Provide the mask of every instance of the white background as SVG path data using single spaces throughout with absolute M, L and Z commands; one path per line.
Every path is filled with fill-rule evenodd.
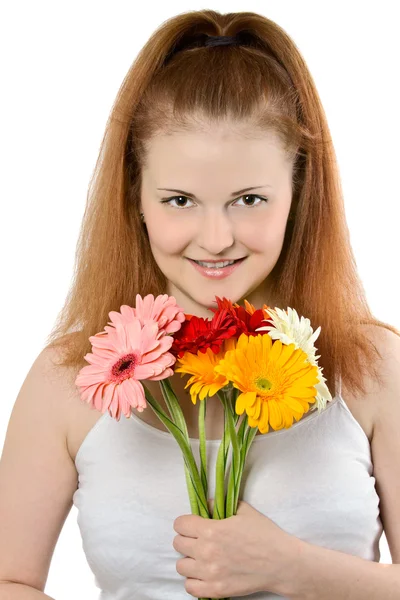
M 93 169 L 109 112 L 123 77 L 146 40 L 163 21 L 186 10 L 208 8 L 224 12 L 248 10 L 261 13 L 277 22 L 294 40 L 308 64 L 326 111 L 338 158 L 353 249 L 370 306 L 377 317 L 400 328 L 398 275 L 399 239 L 399 189 L 397 176 L 400 153 L 398 142 L 400 131 L 397 88 L 400 43 L 395 1 L 366 2 L 270 1 L 204 3 L 172 0 L 158 5 L 114 0 L 107 2 L 92 1 L 46 2 L 5 2 L 1 8 L 2 34 L 0 40 L 1 50 L 2 92 L 0 99 L 1 138 L 1 256 L 2 290 L 0 302 L 4 333 L 1 354 L 3 392 L 0 407 L 0 441 L 2 446 L 13 403 L 27 373 L 44 343 L 69 287 L 78 230 L 83 214 L 88 182 Z M 85 558 L 73 506 L 57 543 L 45 592 L 58 600 L 80 597 L 93 600 L 99 595 Z M 381 540 L 381 562 L 392 562 L 384 536 Z

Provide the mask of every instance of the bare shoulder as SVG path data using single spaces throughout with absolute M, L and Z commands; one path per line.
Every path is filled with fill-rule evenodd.
M 44 348 L 36 358 L 23 381 L 11 411 L 0 461 L 0 581 L 12 581 L 43 591 L 46 581 L 54 549 L 66 518 L 73 504 L 73 496 L 78 484 L 77 472 L 66 447 L 66 428 L 69 410 L 69 399 L 63 373 L 58 369 L 53 370 L 52 359 L 53 353 Z
M 381 356 L 378 367 L 382 378 L 382 384 L 377 383 L 375 407 L 375 417 L 376 423 L 383 412 L 391 412 L 393 408 L 392 401 L 397 402 L 400 371 L 400 336 L 393 332 L 385 328 L 379 327 L 374 327 L 371 333 L 371 338 Z
M 75 463 L 76 456 L 81 444 L 90 430 L 102 416 L 101 412 L 95 409 L 90 406 L 80 398 L 79 390 L 75 384 L 75 380 L 78 373 L 77 369 L 70 367 L 62 367 L 55 364 L 59 359 L 59 351 L 55 348 L 51 347 L 44 350 L 46 358 L 47 373 L 48 377 L 57 382 L 58 388 L 63 397 L 63 430 L 68 451 L 71 460 Z
M 374 428 L 385 400 L 388 397 L 387 390 L 394 373 L 400 366 L 400 337 L 386 328 L 370 325 L 365 325 L 365 329 L 369 339 L 375 346 L 380 354 L 381 358 L 377 357 L 377 367 L 385 383 L 382 387 L 381 383 L 374 378 L 373 374 L 365 374 L 364 381 L 366 392 L 365 396 L 356 395 L 352 394 L 345 386 L 344 381 L 342 387 L 342 396 L 353 415 L 363 429 L 371 444 L 373 437 Z

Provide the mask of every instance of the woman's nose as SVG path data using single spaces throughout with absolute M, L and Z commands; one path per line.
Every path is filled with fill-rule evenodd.
M 225 212 L 216 210 L 206 213 L 198 226 L 200 227 L 197 238 L 198 245 L 210 254 L 217 255 L 233 245 L 234 239 L 232 224 Z

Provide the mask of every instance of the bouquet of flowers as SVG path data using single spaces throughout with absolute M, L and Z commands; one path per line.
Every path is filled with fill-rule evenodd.
M 174 437 L 182 450 L 185 473 L 192 513 L 210 519 L 207 498 L 207 478 L 205 421 L 207 400 L 215 395 L 224 406 L 224 433 L 217 456 L 213 519 L 223 519 L 236 514 L 242 477 L 248 452 L 257 432 L 268 433 L 270 424 L 274 430 L 290 427 L 310 410 L 323 410 L 332 398 L 318 363 L 314 343 L 320 332 L 320 326 L 314 333 L 308 318 L 301 317 L 290 307 L 285 311 L 277 307 L 257 309 L 248 302 L 242 307 L 225 298 L 216 298 L 217 307 L 212 318 L 206 319 L 184 313 L 172 295 L 136 297 L 136 307 L 122 305 L 120 312 L 109 312 L 110 321 L 103 331 L 89 338 L 93 351 L 84 357 L 89 364 L 81 369 L 75 381 L 80 390 L 81 399 L 103 413 L 108 410 L 111 416 L 119 420 L 122 413 L 130 419 L 132 406 L 141 412 L 149 405 Z M 175 372 L 191 375 L 187 383 L 193 405 L 199 400 L 200 473 L 194 457 L 183 412 L 169 379 Z M 165 412 L 143 383 L 147 380 L 159 382 L 169 414 Z M 232 445 L 231 463 L 227 487 L 225 491 L 227 457 Z

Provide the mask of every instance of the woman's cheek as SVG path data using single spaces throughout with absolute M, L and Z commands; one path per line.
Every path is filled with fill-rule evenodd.
M 236 229 L 237 235 L 237 241 L 251 251 L 256 252 L 261 252 L 267 247 L 274 243 L 277 234 L 272 224 L 261 220 L 261 221 L 254 219 L 250 221 L 244 222 Z
M 190 244 L 193 239 L 193 233 L 189 227 L 182 222 L 172 222 L 167 219 L 159 218 L 149 224 L 147 228 L 151 247 L 164 254 L 177 254 L 181 252 Z

